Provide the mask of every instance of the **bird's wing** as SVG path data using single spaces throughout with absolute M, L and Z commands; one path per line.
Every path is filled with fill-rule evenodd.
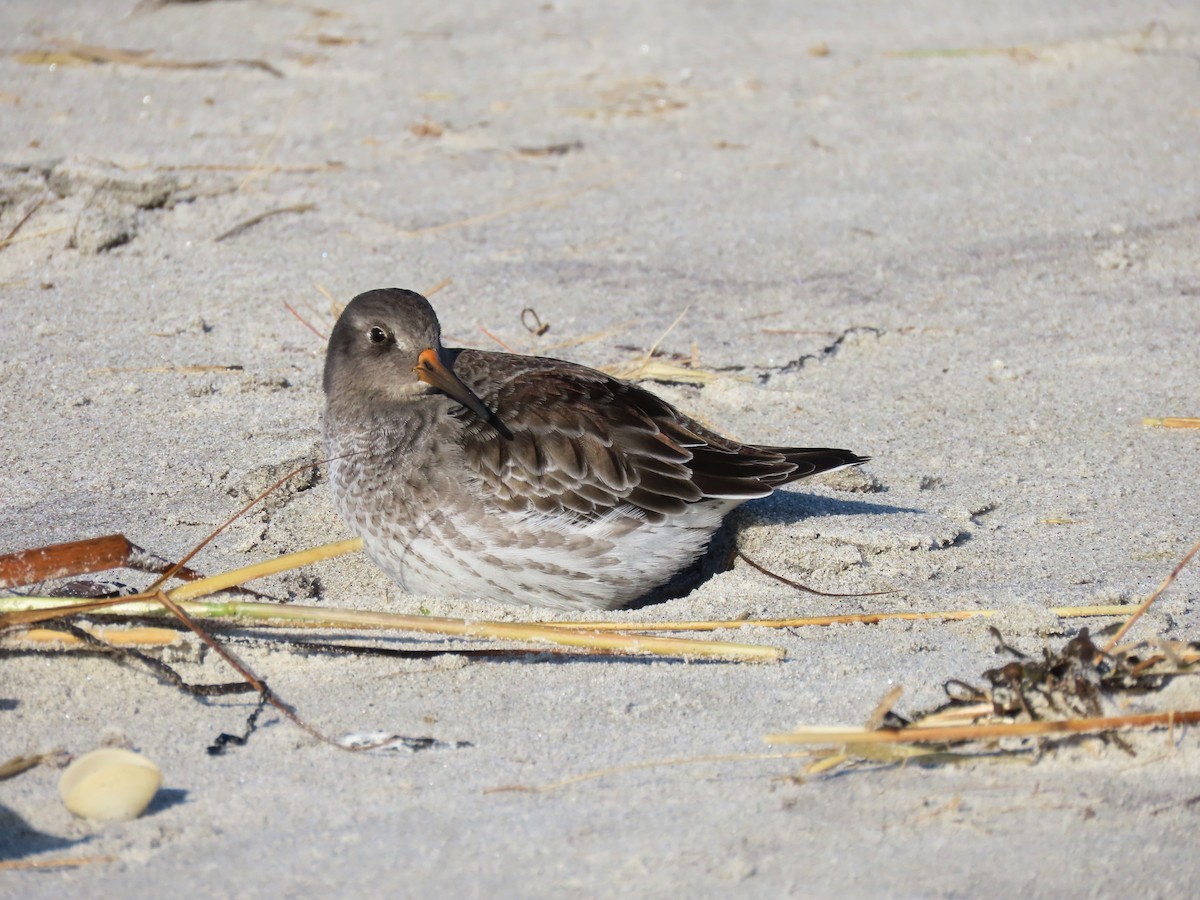
M 495 502 L 507 509 L 552 513 L 573 512 L 590 519 L 620 507 L 636 507 L 655 520 L 682 512 L 686 505 L 706 498 L 747 499 L 769 495 L 774 485 L 785 481 L 798 466 L 781 453 L 738 444 L 709 431 L 651 393 L 591 369 L 554 360 L 462 350 L 455 359 L 454 370 L 512 434 L 508 438 L 465 408 L 454 411 L 464 423 L 459 438 L 466 462 Z

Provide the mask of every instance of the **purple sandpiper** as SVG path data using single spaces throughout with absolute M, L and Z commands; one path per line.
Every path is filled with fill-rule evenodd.
M 326 408 L 323 425 L 335 506 L 371 556 L 403 589 L 414 594 L 483 598 L 556 609 L 616 609 L 633 603 L 699 558 L 727 512 L 747 500 L 769 496 L 776 487 L 814 474 L 863 463 L 867 459 L 845 450 L 747 445 L 720 436 L 645 389 L 592 369 L 557 359 L 442 347 L 437 316 L 425 297 L 409 290 L 383 289 L 362 293 L 346 306 L 330 337 L 324 373 Z

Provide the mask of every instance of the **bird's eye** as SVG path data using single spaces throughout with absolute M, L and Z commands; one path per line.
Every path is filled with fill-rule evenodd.
M 379 326 L 374 326 L 369 329 L 368 336 L 370 341 L 374 344 L 382 344 L 387 342 L 390 336 L 386 330 Z

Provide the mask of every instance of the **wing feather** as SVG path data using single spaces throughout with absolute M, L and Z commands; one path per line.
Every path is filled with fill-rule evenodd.
M 747 499 L 768 496 L 775 486 L 805 475 L 864 461 L 847 451 L 768 447 L 739 444 L 707 429 L 650 392 L 591 369 L 556 360 L 465 350 L 455 355 L 454 370 L 511 431 L 511 440 L 464 408 L 454 412 L 464 422 L 459 439 L 466 462 L 496 503 L 510 511 L 531 510 L 549 514 L 571 513 L 594 519 L 620 509 L 655 520 L 674 515 L 704 498 Z

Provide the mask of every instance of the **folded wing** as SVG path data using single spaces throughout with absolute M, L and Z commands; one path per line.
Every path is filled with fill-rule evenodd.
M 453 363 L 456 372 L 511 431 L 511 440 L 464 408 L 454 411 L 465 423 L 460 440 L 466 461 L 496 503 L 511 511 L 534 510 L 548 514 L 575 513 L 587 519 L 632 506 L 654 522 L 681 513 L 687 505 L 706 498 L 742 500 L 768 496 L 776 486 L 823 471 L 865 461 L 843 450 L 765 447 L 737 443 L 710 431 L 648 391 L 585 367 L 534 357 L 521 357 L 462 350 Z

